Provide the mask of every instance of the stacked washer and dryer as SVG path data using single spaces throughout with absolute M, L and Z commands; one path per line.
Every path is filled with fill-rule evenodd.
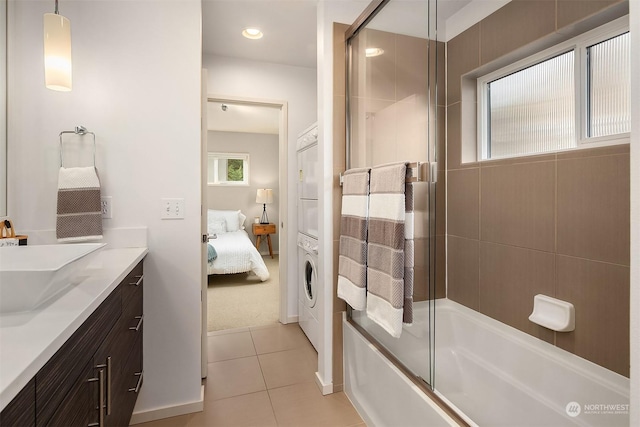
M 318 128 L 316 123 L 298 135 L 297 144 L 298 185 L 297 198 L 298 220 L 298 235 L 297 239 L 298 251 L 298 262 L 299 298 L 298 309 L 300 326 L 317 351 L 320 337 L 319 313 L 323 304 L 317 270 L 318 262 L 318 189 L 319 176 L 318 153 Z

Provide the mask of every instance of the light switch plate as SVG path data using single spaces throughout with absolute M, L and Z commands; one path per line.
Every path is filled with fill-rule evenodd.
M 160 214 L 162 219 L 184 219 L 184 198 L 161 198 L 161 210 Z

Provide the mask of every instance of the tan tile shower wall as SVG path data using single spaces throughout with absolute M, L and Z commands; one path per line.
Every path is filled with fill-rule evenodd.
M 504 7 L 451 40 L 447 47 L 447 157 L 448 297 L 471 308 L 623 375 L 629 375 L 629 146 L 625 145 L 477 163 L 462 161 L 463 112 L 470 108 L 475 111 L 475 99 L 462 97 L 461 76 L 528 44 L 550 35 L 568 25 L 579 25 L 599 13 L 622 10 L 620 1 L 562 0 L 514 0 Z M 569 333 L 556 333 L 527 321 L 533 307 L 533 296 L 539 293 L 572 302 L 576 311 L 576 330 Z

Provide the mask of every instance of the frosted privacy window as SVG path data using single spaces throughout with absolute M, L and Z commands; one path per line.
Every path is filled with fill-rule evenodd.
M 574 52 L 570 51 L 488 83 L 487 88 L 487 99 L 488 121 L 487 144 L 482 155 L 486 159 L 515 156 L 533 153 L 560 150 L 576 146 L 575 129 L 575 95 L 574 72 Z
M 588 137 L 597 137 L 630 132 L 630 37 L 629 32 L 591 46 L 587 48 L 588 60 L 589 104 Z

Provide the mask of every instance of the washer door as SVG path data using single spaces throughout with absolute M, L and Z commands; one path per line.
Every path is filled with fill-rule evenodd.
M 312 308 L 315 306 L 317 298 L 317 273 L 315 263 L 311 255 L 305 252 L 305 260 L 303 270 L 303 287 L 305 291 L 305 302 L 308 307 Z

